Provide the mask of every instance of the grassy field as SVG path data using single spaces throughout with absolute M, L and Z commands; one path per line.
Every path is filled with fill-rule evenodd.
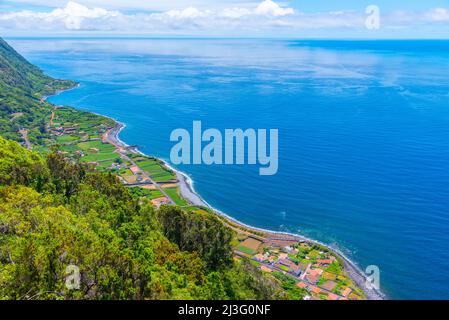
M 240 245 L 245 247 L 252 251 L 253 252 L 257 252 L 259 248 L 259 247 L 262 243 L 262 242 L 256 239 L 250 237 L 248 238 L 242 242 L 241 243 Z
M 96 152 L 91 149 L 97 149 L 102 153 L 109 152 L 113 152 L 116 148 L 112 145 L 108 144 L 104 144 L 102 141 L 98 140 L 92 140 L 90 141 L 82 142 L 78 144 L 79 148 L 87 152 L 92 152 L 92 153 Z
M 170 170 L 164 167 L 160 162 L 155 159 L 146 158 L 146 159 L 142 157 L 138 157 L 139 160 L 135 160 L 138 166 L 143 170 L 147 172 L 154 181 L 159 182 L 166 182 L 176 180 L 176 175 Z
M 128 189 L 133 193 L 133 194 L 138 196 L 147 198 L 151 200 L 159 198 L 164 197 L 164 196 L 161 191 L 157 190 L 151 190 L 138 187 L 132 187 Z
M 250 255 L 253 255 L 257 252 L 241 244 L 237 246 L 237 250 Z
M 106 160 L 110 160 L 119 158 L 118 154 L 114 153 L 99 153 L 97 154 L 89 154 L 81 158 L 81 161 L 84 162 L 97 162 Z
M 59 144 L 72 143 L 70 142 L 78 141 L 80 138 L 78 136 L 70 135 L 61 135 L 56 138 L 56 142 Z
M 168 188 L 164 189 L 166 192 L 175 203 L 180 206 L 184 206 L 188 205 L 187 201 L 180 196 L 178 188 L 174 187 L 176 188 Z

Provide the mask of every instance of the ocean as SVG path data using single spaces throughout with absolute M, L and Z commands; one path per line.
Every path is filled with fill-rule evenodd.
M 9 39 L 10 43 L 24 56 L 51 76 L 79 81 L 81 87 L 51 98 L 51 102 L 107 115 L 127 124 L 120 138 L 129 144 L 138 145 L 142 151 L 170 162 L 170 133 L 177 128 L 191 129 L 193 120 L 201 120 L 204 128 L 279 129 L 279 173 L 273 176 L 259 176 L 258 166 L 225 166 L 187 165 L 175 166 L 192 178 L 196 190 L 209 204 L 244 223 L 266 229 L 297 233 L 323 242 L 341 250 L 362 269 L 374 264 L 380 268 L 381 289 L 391 299 L 449 299 L 449 41 L 322 41 L 234 39 Z

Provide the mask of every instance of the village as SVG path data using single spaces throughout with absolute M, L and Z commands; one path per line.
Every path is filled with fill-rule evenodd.
M 343 265 L 343 261 L 323 246 L 283 234 L 276 235 L 270 234 L 259 236 L 245 232 L 238 235 L 240 241 L 235 247 L 235 251 L 238 256 L 250 259 L 254 265 L 262 271 L 271 274 L 277 278 L 285 281 L 286 280 L 298 288 L 305 290 L 304 300 L 357 300 L 365 298 L 363 292 L 355 286 L 344 270 Z

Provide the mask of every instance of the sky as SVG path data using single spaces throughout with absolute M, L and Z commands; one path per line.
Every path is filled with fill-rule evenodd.
M 154 0 L 18 0 L 0 0 L 0 36 L 6 37 L 23 36 L 119 36 L 127 35 L 142 36 L 243 37 L 324 38 L 408 39 L 412 38 L 449 39 L 449 0 L 347 0 L 343 1 L 333 0 Z

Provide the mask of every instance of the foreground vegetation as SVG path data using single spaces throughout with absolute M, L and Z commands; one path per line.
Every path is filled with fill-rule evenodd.
M 155 211 L 150 203 L 132 195 L 120 182 L 117 177 L 109 173 L 90 172 L 87 167 L 79 163 L 70 163 L 59 153 L 51 153 L 45 158 L 25 149 L 14 142 L 0 139 L 0 299 L 65 299 L 69 298 L 86 299 L 270 299 L 286 297 L 275 280 L 265 277 L 251 265 L 243 261 L 235 262 L 232 258 L 231 240 L 233 234 L 214 216 L 209 214 L 197 215 L 189 214 L 174 206 L 164 206 Z M 79 290 L 66 290 L 66 267 L 76 265 L 81 271 L 81 286 Z

